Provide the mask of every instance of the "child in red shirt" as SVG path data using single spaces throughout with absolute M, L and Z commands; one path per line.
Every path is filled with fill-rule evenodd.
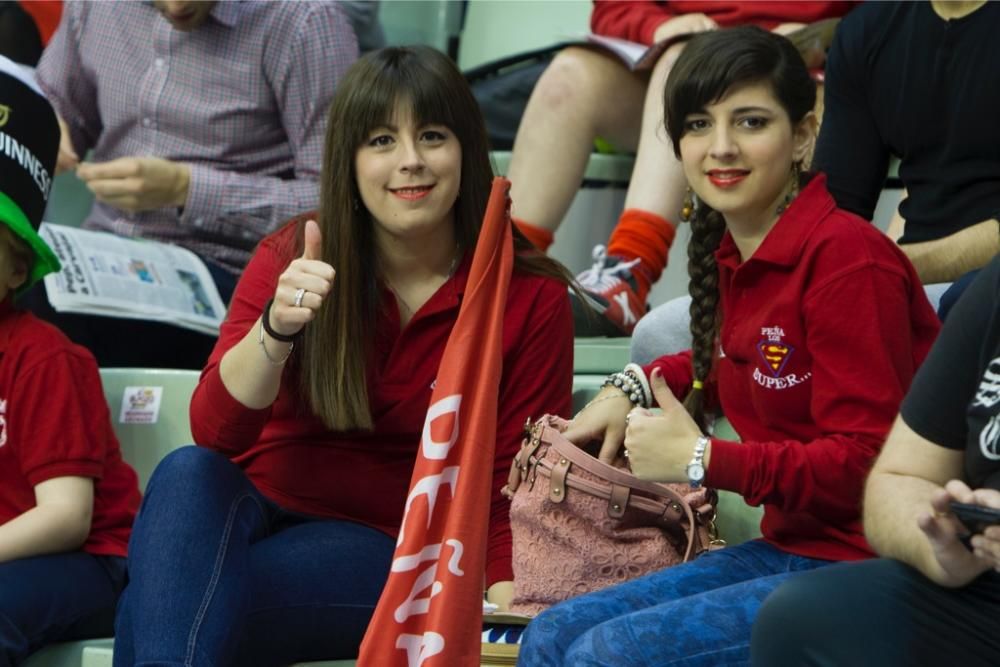
M 47 642 L 112 635 L 115 606 L 125 580 L 125 555 L 132 522 L 140 500 L 135 472 L 121 459 L 95 361 L 88 351 L 73 344 L 52 326 L 13 306 L 13 296 L 60 266 L 56 257 L 37 233 L 48 194 L 60 136 L 55 114 L 25 69 L 0 56 L 0 372 L 0 619 L 0 665 L 18 664 Z
M 697 202 L 692 212 L 689 257 L 693 351 L 659 358 L 645 368 L 629 364 L 572 423 L 566 435 L 576 443 L 603 438 L 602 459 L 612 460 L 621 450 L 640 479 L 707 485 L 739 493 L 751 504 L 765 506 L 761 539 L 707 553 L 694 561 L 563 603 L 540 615 L 525 631 L 521 655 L 526 664 L 623 666 L 663 664 L 707 665 L 748 663 L 751 626 L 762 600 L 793 573 L 873 555 L 861 529 L 860 502 L 864 479 L 894 420 L 902 397 L 940 328 L 912 265 L 898 247 L 869 223 L 838 208 L 825 187 L 825 176 L 800 173 L 815 138 L 815 87 L 800 55 L 787 39 L 753 26 L 696 35 L 678 59 L 666 84 L 665 105 L 668 131 Z M 721 408 L 743 442 L 731 442 L 705 435 L 706 409 Z M 656 401 L 664 414 L 655 416 L 647 409 Z

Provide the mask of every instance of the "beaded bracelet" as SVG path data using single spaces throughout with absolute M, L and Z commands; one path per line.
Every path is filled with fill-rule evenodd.
M 266 331 L 269 336 L 278 341 L 286 343 L 292 343 L 297 340 L 301 331 L 291 335 L 280 334 L 271 327 L 269 320 L 270 309 L 273 304 L 275 298 L 271 297 L 266 304 L 263 311 L 261 321 L 263 326 L 263 330 Z
M 623 391 L 630 401 L 634 406 L 648 408 L 649 404 L 646 398 L 642 385 L 634 373 L 626 371 L 609 375 L 601 386 L 602 389 L 607 386 L 613 386 Z
M 651 389 L 643 368 L 638 364 L 634 363 L 630 363 L 625 366 L 623 372 L 632 377 L 638 382 L 643 391 L 643 398 L 645 407 L 650 407 L 653 403 L 653 397 Z

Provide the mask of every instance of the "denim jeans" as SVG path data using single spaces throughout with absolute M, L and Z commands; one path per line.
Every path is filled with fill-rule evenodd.
M 114 660 L 116 666 L 282 665 L 298 661 L 354 657 L 385 582 L 394 549 L 394 540 L 386 534 L 354 522 L 312 518 L 286 511 L 264 497 L 237 466 L 215 451 L 187 446 L 168 455 L 153 473 L 130 540 L 129 583 L 118 606 Z
M 116 602 L 125 583 L 125 558 L 111 556 L 99 556 L 77 551 L 21 559 L 0 564 L 0 667 L 19 664 L 35 651 L 49 642 L 108 636 L 112 633 Z
M 965 274 L 953 282 L 941 296 L 937 311 L 939 318 L 943 322 L 952 308 L 957 302 L 966 289 L 973 281 L 980 271 L 978 269 Z
M 751 628 L 759 606 L 772 590 L 795 573 L 826 565 L 830 562 L 789 554 L 758 540 L 704 554 L 692 562 L 665 569 L 630 582 L 568 600 L 544 612 L 529 624 L 523 636 L 518 664 L 524 667 L 548 667 L 693 666 L 748 665 Z

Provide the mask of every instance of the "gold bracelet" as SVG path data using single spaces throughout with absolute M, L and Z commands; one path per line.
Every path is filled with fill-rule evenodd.
M 288 349 L 284 357 L 280 359 L 273 358 L 269 353 L 266 347 L 264 336 L 264 331 L 263 320 L 259 324 L 259 335 L 258 342 L 263 353 L 268 362 L 273 366 L 283 366 L 290 357 L 295 346 L 294 342 L 290 342 Z
M 624 398 L 629 399 L 628 395 L 624 393 L 619 393 L 621 394 L 617 394 L 600 398 L 596 398 L 587 403 L 579 412 L 582 412 L 591 406 L 597 403 L 616 398 Z

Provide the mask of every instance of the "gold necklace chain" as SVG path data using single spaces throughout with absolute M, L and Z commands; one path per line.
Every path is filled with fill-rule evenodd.
M 384 277 L 384 281 L 386 285 L 396 298 L 400 304 L 402 304 L 410 315 L 415 315 L 416 311 L 409 304 L 400 294 L 387 277 Z M 456 269 L 459 256 L 459 248 L 456 243 L 456 252 L 450 264 L 447 276 L 446 281 L 452 277 Z

